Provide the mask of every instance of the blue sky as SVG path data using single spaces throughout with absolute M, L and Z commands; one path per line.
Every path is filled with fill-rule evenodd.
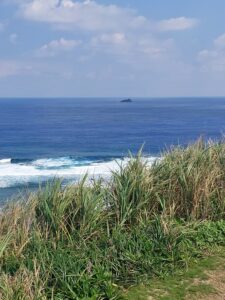
M 156 0 L 26 0 L 0 0 L 0 96 L 41 97 L 107 96 L 111 97 L 124 96 L 130 97 L 141 96 L 225 96 L 225 0 L 219 0 Z

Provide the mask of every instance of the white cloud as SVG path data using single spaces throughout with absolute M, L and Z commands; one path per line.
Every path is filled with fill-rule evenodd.
M 213 41 L 213 45 L 211 49 L 205 49 L 199 52 L 198 55 L 198 61 L 199 61 L 201 65 L 201 69 L 204 71 L 224 72 L 225 70 L 225 34 L 222 34 Z
M 102 42 L 116 44 L 124 44 L 126 42 L 126 38 L 124 33 L 116 33 L 112 34 L 105 34 L 101 35 L 100 39 Z
M 24 0 L 24 2 L 19 4 L 19 12 L 22 17 L 28 20 L 46 23 L 57 29 L 64 29 L 74 31 L 83 31 L 83 33 L 91 33 L 90 43 L 84 44 L 84 52 L 87 51 L 87 56 L 93 58 L 95 54 L 103 54 L 111 55 L 111 59 L 128 63 L 139 67 L 140 63 L 147 64 L 151 61 L 151 64 L 164 64 L 165 62 L 160 62 L 159 59 L 163 60 L 175 55 L 176 51 L 172 39 L 163 39 L 158 32 L 184 30 L 195 27 L 198 21 L 190 18 L 182 17 L 160 21 L 153 21 L 137 13 L 137 11 L 116 5 L 99 3 L 98 0 Z M 35 54 L 39 56 L 54 56 L 60 52 L 68 50 L 64 42 L 54 41 L 41 47 Z M 73 44 L 72 48 L 78 45 Z M 156 59 L 156 63 L 152 62 Z
M 26 2 L 20 5 L 20 14 L 25 18 L 30 20 L 54 24 L 61 28 L 77 28 L 85 30 L 96 31 L 105 29 L 105 31 L 112 30 L 114 31 L 120 28 L 139 28 L 148 21 L 142 16 L 137 15 L 135 11 L 130 9 L 126 9 L 115 5 L 102 5 L 93 0 L 74 1 L 70 0 L 31 0 L 33 1 Z
M 150 31 L 173 31 L 190 29 L 196 26 L 198 22 L 196 19 L 183 17 L 174 18 L 157 22 L 154 22 L 147 18 L 139 14 L 134 10 L 111 4 L 107 5 L 100 4 L 94 0 L 82 0 L 78 1 L 72 0 L 28 0 L 19 4 L 21 16 L 29 20 L 49 23 L 61 29 L 79 29 L 91 31 L 111 31 L 116 32 L 118 31 L 144 29 Z
M 122 63 L 138 69 L 142 68 L 145 69 L 145 68 L 153 65 L 157 68 L 161 68 L 161 64 L 164 64 L 166 59 L 168 61 L 173 58 L 176 54 L 176 48 L 172 39 L 168 39 L 164 40 L 156 38 L 152 35 L 141 33 L 137 39 L 136 34 L 131 33 L 127 34 L 120 32 L 121 33 L 107 34 L 101 34 L 96 36 L 92 38 L 90 46 L 87 47 L 91 49 L 94 55 L 100 54 L 102 58 L 104 54 L 110 55 L 111 61 L 118 63 Z
M 82 43 L 80 40 L 67 40 L 63 38 L 58 39 L 60 40 L 53 40 L 49 42 L 50 43 L 44 45 L 39 49 L 36 52 L 37 56 L 43 56 L 41 57 L 48 56 L 54 56 L 61 52 L 70 51 L 74 50 L 74 49 Z
M 91 31 L 93 36 L 89 45 L 85 45 L 90 51 L 93 49 L 97 51 L 113 54 L 120 56 L 126 55 L 131 56 L 142 54 L 150 58 L 154 58 L 162 56 L 167 56 L 171 49 L 171 40 L 163 40 L 156 38 L 158 31 L 178 30 L 182 30 L 196 26 L 197 21 L 193 19 L 183 18 L 171 19 L 160 22 L 154 22 L 140 15 L 134 10 L 115 5 L 103 5 L 94 0 L 82 0 L 78 1 L 66 0 L 29 0 L 20 6 L 20 13 L 25 19 L 41 22 L 45 22 L 51 24 L 56 27 L 62 29 L 79 29 L 85 31 Z M 58 52 L 66 50 L 66 42 L 53 41 L 38 49 L 38 56 L 55 56 Z M 73 44 L 72 48 L 78 45 Z
M 58 76 L 69 79 L 73 77 L 73 82 L 77 82 L 78 91 L 84 82 L 83 93 L 87 93 L 86 84 L 87 77 L 93 84 L 93 89 L 97 90 L 101 86 L 110 87 L 109 82 L 112 82 L 113 90 L 118 83 L 118 90 L 123 87 L 129 89 L 136 88 L 134 83 L 131 87 L 130 81 L 136 77 L 139 84 L 145 89 L 150 86 L 149 90 L 152 94 L 157 89 L 162 92 L 155 83 L 163 81 L 167 86 L 174 85 L 176 90 L 181 88 L 177 81 L 191 77 L 192 71 L 189 65 L 184 64 L 174 40 L 161 33 L 168 32 L 171 36 L 173 31 L 179 31 L 194 28 L 199 22 L 195 19 L 181 17 L 159 21 L 142 16 L 137 11 L 123 7 L 122 5 L 111 5 L 102 0 L 12 0 L 17 2 L 18 10 L 18 16 L 30 21 L 45 23 L 54 29 L 69 30 L 65 33 L 61 31 L 62 38 L 42 43 L 39 49 L 31 51 L 36 57 L 32 56 L 33 61 L 31 61 L 32 70 L 29 71 L 29 75 L 40 76 L 40 82 L 47 85 L 48 81 L 54 80 Z M 54 57 L 61 54 L 57 59 L 37 59 L 37 57 Z M 24 69 L 19 66 L 14 72 L 24 74 Z M 76 40 L 77 36 L 81 37 L 82 41 Z M 89 85 L 88 93 L 92 91 Z M 172 70 L 173 76 L 170 75 Z
M 179 18 L 173 18 L 165 20 L 163 20 L 158 23 L 158 27 L 160 31 L 180 31 L 194 28 L 198 23 L 199 22 L 197 19 L 191 18 L 181 17 L 177 17 Z
M 125 45 L 127 42 L 126 36 L 124 33 L 118 32 L 117 33 L 107 34 L 102 34 L 98 36 L 92 38 L 91 43 L 94 46 L 102 46 L 103 44 L 108 45 L 119 45 L 117 46 Z

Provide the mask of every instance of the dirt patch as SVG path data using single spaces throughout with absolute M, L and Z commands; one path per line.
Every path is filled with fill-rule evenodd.
M 207 280 L 195 282 L 195 286 L 196 285 L 203 283 L 208 285 L 215 289 L 215 293 L 214 293 L 210 295 L 199 296 L 198 299 L 199 300 L 225 300 L 225 270 L 217 270 L 215 271 L 209 271 L 205 272 L 208 278 Z

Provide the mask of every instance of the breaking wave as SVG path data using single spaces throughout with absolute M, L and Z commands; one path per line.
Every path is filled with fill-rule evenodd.
M 57 158 L 43 158 L 35 160 L 19 159 L 14 159 L 8 158 L 0 160 L 0 188 L 8 188 L 18 186 L 22 186 L 30 184 L 38 184 L 41 182 L 49 180 L 52 178 L 63 178 L 67 180 L 76 181 L 82 176 L 88 173 L 91 176 L 101 176 L 105 177 L 110 176 L 111 172 L 117 170 L 121 164 L 126 164 L 128 160 L 127 158 L 119 159 L 93 158 L 82 158 L 62 157 Z M 150 164 L 157 159 L 151 156 L 148 160 Z

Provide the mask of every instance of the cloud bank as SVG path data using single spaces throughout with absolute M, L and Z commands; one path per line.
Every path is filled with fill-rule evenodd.
M 17 59 L 2 61 L 2 77 L 20 75 L 24 76 L 30 75 L 35 77 L 35 84 L 39 86 L 54 86 L 54 93 L 59 89 L 70 91 L 83 91 L 93 95 L 99 92 L 110 95 L 116 91 L 121 94 L 123 90 L 139 90 L 146 94 L 150 90 L 152 94 L 159 86 L 164 86 L 166 91 L 175 90 L 179 91 L 191 80 L 194 68 L 192 64 L 186 62 L 179 44 L 180 31 L 183 35 L 187 31 L 193 30 L 200 24 L 200 20 L 187 16 L 168 16 L 168 18 L 157 20 L 151 17 L 150 12 L 140 14 L 137 9 L 132 9 L 125 6 L 124 2 L 120 4 L 106 4 L 101 0 L 3 0 L 10 3 L 14 10 L 14 22 L 21 22 L 22 32 L 17 32 L 15 26 L 7 35 L 7 41 L 13 49 L 18 48 Z M 222 44 L 222 38 L 216 44 Z M 31 35 L 32 29 L 36 31 Z M 134 85 L 135 81 L 140 84 Z
M 157 22 L 152 21 L 145 17 L 139 14 L 134 10 L 111 4 L 107 5 L 100 4 L 93 0 L 74 1 L 70 0 L 33 0 L 31 1 L 20 2 L 20 14 L 23 18 L 34 21 L 49 23 L 62 29 L 79 29 L 91 31 L 107 31 L 130 30 L 141 29 L 167 31 L 177 31 L 189 29 L 195 27 L 199 21 L 192 18 L 182 17 L 174 18 Z

